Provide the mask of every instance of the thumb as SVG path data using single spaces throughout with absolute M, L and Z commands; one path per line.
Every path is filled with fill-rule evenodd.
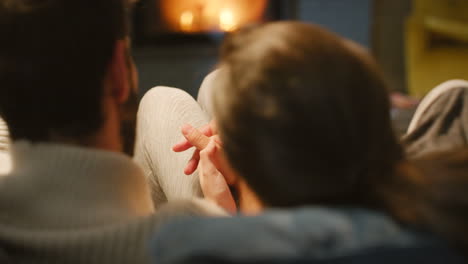
M 201 150 L 205 149 L 208 144 L 210 140 L 209 137 L 206 136 L 200 131 L 188 124 L 187 124 L 182 127 L 182 133 L 189 143 L 191 144 L 199 150 Z

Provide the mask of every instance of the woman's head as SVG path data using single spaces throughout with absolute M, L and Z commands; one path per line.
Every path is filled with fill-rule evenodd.
M 232 166 L 266 205 L 277 207 L 296 206 L 311 204 L 361 204 L 372 200 L 374 186 L 393 173 L 394 166 L 404 156 L 392 130 L 389 112 L 390 107 L 385 84 L 372 59 L 357 45 L 343 39 L 317 26 L 294 22 L 280 22 L 244 29 L 231 35 L 224 42 L 221 57 L 221 70 L 217 79 L 219 89 L 215 91 L 215 109 L 221 136 L 228 159 Z

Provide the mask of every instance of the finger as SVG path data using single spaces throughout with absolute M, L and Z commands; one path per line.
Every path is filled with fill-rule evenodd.
M 218 169 L 215 166 L 212 161 L 212 157 L 215 149 L 214 143 L 211 141 L 208 145 L 204 150 L 200 152 L 200 161 L 199 166 L 200 168 L 199 175 L 202 187 L 204 186 L 213 188 L 214 186 L 213 178 L 215 174 L 219 173 Z M 204 184 L 209 182 L 209 185 Z M 205 195 L 206 195 L 210 193 L 205 193 Z
M 219 135 L 215 135 L 210 138 L 216 143 L 218 147 L 222 147 L 223 145 L 222 141 Z
M 206 178 L 206 175 L 212 176 L 215 172 L 218 172 L 217 168 L 215 166 L 212 161 L 212 156 L 213 150 L 206 148 L 200 152 L 200 162 L 201 176 Z
M 188 140 L 184 139 L 173 146 L 173 148 L 172 148 L 174 152 L 182 152 L 187 150 L 193 147 L 193 146 Z M 208 137 L 211 137 L 213 134 L 213 130 L 210 123 L 204 126 L 199 129 L 201 133 Z
M 200 158 L 200 152 L 199 150 L 195 150 L 195 151 L 192 156 L 192 157 L 187 164 L 185 168 L 184 172 L 186 175 L 190 175 L 194 173 L 196 170 L 198 166 Z
M 183 152 L 193 147 L 193 145 L 191 143 L 184 139 L 184 140 L 180 142 L 173 146 L 172 150 L 175 152 Z
M 224 155 L 222 151 L 219 151 L 219 145 L 215 138 L 218 136 L 214 136 L 208 145 L 204 150 L 200 152 L 200 160 L 199 162 L 201 167 L 202 159 L 206 164 L 208 160 L 211 166 L 213 166 L 222 174 L 229 185 L 233 185 L 236 181 L 236 177 L 231 168 Z
M 209 137 L 208 137 L 204 135 L 198 130 L 192 127 L 192 126 L 188 124 L 183 126 L 182 131 L 182 132 L 184 136 L 187 140 L 189 142 L 195 147 L 199 150 L 203 150 L 208 144 L 210 141 Z
M 199 129 L 202 133 L 203 134 L 208 137 L 209 137 L 213 136 L 214 132 L 213 127 L 212 129 L 212 124 L 210 121 L 210 123 L 204 126 Z
M 219 151 L 222 147 L 222 143 L 221 139 L 219 135 L 215 135 L 210 138 L 210 142 L 208 146 L 202 152 L 205 157 L 211 161 L 214 165 L 221 173 L 225 178 L 228 184 L 229 185 L 233 185 L 237 182 L 237 178 L 236 174 L 227 160 L 225 155 L 223 151 Z
M 226 210 L 234 215 L 237 209 L 234 199 L 226 181 L 224 177 L 217 169 L 211 160 L 217 151 L 216 144 L 213 140 L 208 145 L 204 150 L 200 152 L 200 181 L 205 198 L 213 201 Z
M 217 124 L 215 119 L 212 119 L 209 124 L 210 129 L 211 131 L 211 135 L 215 135 L 218 134 L 218 129 Z

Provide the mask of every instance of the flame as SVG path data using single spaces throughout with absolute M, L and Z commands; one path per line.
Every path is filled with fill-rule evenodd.
M 184 31 L 191 31 L 193 27 L 194 21 L 194 15 L 192 11 L 184 11 L 180 17 L 180 21 L 179 21 L 181 29 Z
M 222 9 L 219 16 L 219 26 L 221 30 L 226 31 L 233 31 L 238 28 L 238 23 L 237 23 L 233 13 L 232 10 L 228 9 Z
M 163 22 L 160 26 L 164 30 L 179 32 L 205 32 L 221 30 L 222 31 L 232 31 L 237 29 L 246 24 L 254 22 L 262 22 L 268 2 L 267 0 L 159 0 L 157 6 Z

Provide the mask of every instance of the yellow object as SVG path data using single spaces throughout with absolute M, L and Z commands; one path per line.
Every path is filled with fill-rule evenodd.
M 409 92 L 412 96 L 421 97 L 425 95 L 433 88 L 443 82 L 452 79 L 468 79 L 468 0 L 414 0 L 414 10 L 412 15 L 408 19 L 406 27 L 406 62 Z

